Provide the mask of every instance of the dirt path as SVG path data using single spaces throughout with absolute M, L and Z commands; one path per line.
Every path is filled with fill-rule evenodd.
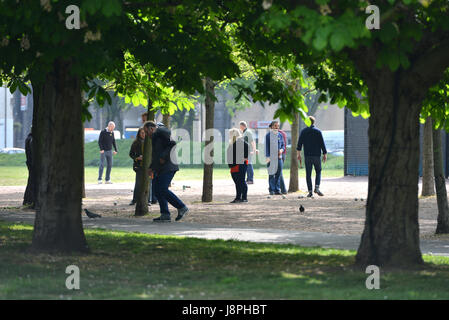
M 303 192 L 288 194 L 284 199 L 280 196 L 268 196 L 268 184 L 266 180 L 256 180 L 254 185 L 249 185 L 248 203 L 242 204 L 232 204 L 228 203 L 234 198 L 235 187 L 231 180 L 214 180 L 214 201 L 210 203 L 201 203 L 202 181 L 180 181 L 174 180 L 171 190 L 175 193 L 190 207 L 190 214 L 185 218 L 185 222 L 226 226 L 250 227 L 320 232 L 340 234 L 362 234 L 365 218 L 365 207 L 368 184 L 367 177 L 324 178 L 320 186 L 325 197 L 304 198 L 298 199 L 305 194 L 305 181 L 300 180 L 300 187 Z M 110 185 L 86 185 L 86 192 L 87 198 L 83 200 L 83 206 L 96 213 L 111 217 L 128 217 L 134 219 L 134 206 L 129 206 L 132 196 L 133 183 L 123 183 Z M 420 229 L 422 238 L 432 238 L 436 227 L 437 207 L 435 196 L 419 200 Z M 0 187 L 0 210 L 10 210 L 25 212 L 21 209 L 24 187 Z M 142 219 L 151 219 L 159 215 L 159 205 L 152 205 L 150 214 Z M 305 213 L 299 213 L 299 203 L 305 207 Z M 176 213 L 175 209 L 171 208 L 172 214 Z M 191 188 L 182 188 L 186 186 Z

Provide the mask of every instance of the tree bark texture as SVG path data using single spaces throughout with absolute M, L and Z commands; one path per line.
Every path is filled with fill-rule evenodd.
M 214 95 L 215 84 L 210 78 L 206 78 L 205 84 L 206 86 L 205 113 L 206 111 L 206 132 L 210 129 L 214 128 Z M 209 164 L 204 163 L 203 176 L 202 202 L 212 202 L 213 198 L 213 162 Z M 209 139 L 206 139 L 205 146 L 205 150 L 213 159 L 214 153 L 213 145 L 214 141 L 214 137 L 210 135 Z M 209 152 L 208 146 L 213 149 Z M 205 153 L 205 160 L 207 156 Z
M 142 216 L 148 214 L 149 210 L 148 208 L 149 192 L 150 192 L 149 188 L 150 178 L 148 174 L 148 169 L 151 163 L 152 159 L 152 143 L 150 138 L 147 135 L 144 142 L 143 159 L 142 165 L 144 169 L 139 172 L 142 176 L 140 180 L 141 184 L 137 186 L 139 192 L 137 197 L 137 201 L 135 209 L 135 216 Z M 148 121 L 153 121 L 154 117 L 154 111 L 151 110 L 152 106 L 152 102 L 149 98 L 148 105 Z
M 422 196 L 431 196 L 435 194 L 434 183 L 434 168 L 432 140 L 432 121 L 430 117 L 425 120 L 426 121 L 424 125 L 422 152 L 423 157 L 422 158 Z
M 449 233 L 449 209 L 445 177 L 444 178 L 443 163 L 442 145 L 441 136 L 441 130 L 432 130 L 433 134 L 433 142 L 434 162 L 434 166 L 435 186 L 437 198 L 438 212 L 436 234 Z
M 298 172 L 299 168 L 296 149 L 296 145 L 299 137 L 299 126 L 300 118 L 299 113 L 294 114 L 294 119 L 291 126 L 291 155 L 290 176 L 288 192 L 295 192 L 299 190 L 299 174 Z
M 33 123 L 33 132 L 36 138 L 33 145 L 34 149 L 38 189 L 37 193 L 38 205 L 34 226 L 32 248 L 38 251 L 87 252 L 88 248 L 83 229 L 81 214 L 81 203 L 83 170 L 82 137 L 83 137 L 81 115 L 81 91 L 79 78 L 70 74 L 71 62 L 66 60 L 58 59 L 53 63 L 53 70 L 46 74 L 44 83 L 33 86 L 38 97 L 34 102 L 37 107 L 36 119 Z
M 356 264 L 360 265 L 395 266 L 410 266 L 423 264 L 419 243 L 418 204 L 419 134 L 419 115 L 424 94 L 419 88 L 419 84 L 414 83 L 399 71 L 395 72 L 382 69 L 377 71 L 377 77 L 373 77 L 367 82 L 369 90 L 370 117 L 369 122 L 369 184 L 365 226 L 356 258 Z

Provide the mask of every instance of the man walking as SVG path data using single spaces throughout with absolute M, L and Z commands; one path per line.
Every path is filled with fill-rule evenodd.
M 260 151 L 256 149 L 256 144 L 253 138 L 252 132 L 247 128 L 247 123 L 244 121 L 240 121 L 239 126 L 240 124 L 240 130 L 242 133 L 244 140 L 247 144 L 251 146 L 251 147 L 248 160 L 247 173 L 247 184 L 253 184 L 254 182 L 254 172 L 252 164 L 252 157 L 253 155 L 258 153 Z
M 281 195 L 280 182 L 280 176 L 282 171 L 283 165 L 282 158 L 282 154 L 285 148 L 284 140 L 282 136 L 279 132 L 279 122 L 275 120 L 270 123 L 271 130 L 266 134 L 265 139 L 265 155 L 267 158 L 267 163 L 269 178 L 269 191 L 270 195 L 276 194 L 277 195 Z
M 179 169 L 178 165 L 172 162 L 172 149 L 176 144 L 176 142 L 170 139 L 171 133 L 169 129 L 165 127 L 157 127 L 156 123 L 152 121 L 147 121 L 144 125 L 145 132 L 152 140 L 152 162 L 149 169 L 149 174 L 154 176 L 152 183 L 153 183 L 160 208 L 161 216 L 152 220 L 155 222 L 171 222 L 170 213 L 168 207 L 168 202 L 178 210 L 178 215 L 175 220 L 178 221 L 184 217 L 188 212 L 189 210 L 185 204 L 172 192 L 168 188 L 175 174 Z
M 304 152 L 306 171 L 306 178 L 308 190 L 308 194 L 307 197 L 313 197 L 312 188 L 312 179 L 311 181 L 312 165 L 315 169 L 316 176 L 315 179 L 315 187 L 314 192 L 320 196 L 324 194 L 320 191 L 321 169 L 321 151 L 323 154 L 323 164 L 327 158 L 327 153 L 323 137 L 321 131 L 315 127 L 315 118 L 312 116 L 308 116 L 311 122 L 311 126 L 303 129 L 300 134 L 297 146 L 297 158 L 302 166 L 301 149 L 304 144 Z
M 117 154 L 117 149 L 114 134 L 115 124 L 112 120 L 108 124 L 107 128 L 103 129 L 100 134 L 98 142 L 100 150 L 100 161 L 98 183 L 101 184 L 102 182 L 102 178 L 104 166 L 104 162 L 106 158 L 107 166 L 105 180 L 105 184 L 111 184 L 110 175 L 112 167 L 113 159 L 113 155 Z M 112 147 L 114 147 L 114 151 L 112 151 Z

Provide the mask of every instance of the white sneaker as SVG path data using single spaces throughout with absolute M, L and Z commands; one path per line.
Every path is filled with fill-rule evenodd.
M 102 180 L 98 180 L 98 184 L 102 184 Z
M 106 183 L 104 184 L 111 184 L 113 183 L 109 180 L 104 182 Z

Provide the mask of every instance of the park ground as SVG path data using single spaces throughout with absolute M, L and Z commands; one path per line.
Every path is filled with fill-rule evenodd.
M 29 224 L 2 221 L 0 236 L 0 299 L 248 299 L 449 299 L 449 258 L 423 255 L 427 265 L 418 270 L 393 270 L 382 273 L 381 290 L 367 290 L 365 284 L 367 273 L 354 267 L 355 251 L 304 247 L 288 244 L 253 243 L 237 241 L 209 240 L 115 231 L 87 228 L 85 232 L 91 251 L 90 255 L 51 255 L 29 253 L 33 226 Z M 267 195 L 266 170 L 256 170 L 255 184 L 249 186 L 248 204 L 229 204 L 233 198 L 234 188 L 227 169 L 217 169 L 214 178 L 214 202 L 206 204 L 201 203 L 201 169 L 184 169 L 175 176 L 172 189 L 192 210 L 180 223 L 278 229 L 287 233 L 294 230 L 354 235 L 360 235 L 363 230 L 367 189 L 367 177 L 343 177 L 341 172 L 324 171 L 322 185 L 324 197 L 304 198 L 305 190 L 304 174 L 300 173 L 300 192 L 288 194 L 285 198 Z M 158 216 L 158 207 L 152 205 L 149 216 L 134 218 L 134 207 L 128 205 L 132 197 L 133 174 L 123 168 L 112 168 L 113 185 L 96 184 L 96 168 L 87 167 L 86 172 L 86 197 L 83 201 L 83 207 L 109 218 L 125 218 L 134 224 Z M 0 195 L 0 210 L 11 214 L 18 213 L 33 216 L 34 212 L 21 206 L 25 185 L 9 185 L 3 180 Z M 432 238 L 448 243 L 448 236 L 433 236 L 436 225 L 437 209 L 435 197 L 420 198 L 420 230 L 422 239 Z M 72 264 L 80 266 L 82 290 L 69 292 L 65 287 L 65 267 Z M 15 170 L 16 177 L 26 179 L 26 168 L 0 167 L 1 179 Z M 305 207 L 305 213 L 299 214 L 299 203 Z M 288 169 L 284 173 L 288 185 Z

